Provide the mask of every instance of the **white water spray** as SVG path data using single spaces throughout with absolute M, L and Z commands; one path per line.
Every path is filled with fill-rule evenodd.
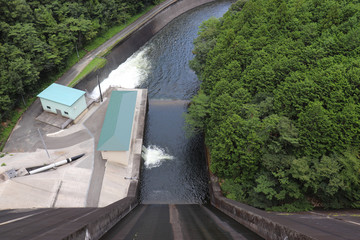
M 156 146 L 151 145 L 147 148 L 143 146 L 142 152 L 142 156 L 145 162 L 144 163 L 146 168 L 150 169 L 155 167 L 159 167 L 162 163 L 162 162 L 166 160 L 170 160 L 174 159 L 174 157 L 164 152 L 166 151 Z
M 151 67 L 150 62 L 146 57 L 147 52 L 151 49 L 151 46 L 147 46 L 142 48 L 136 52 L 131 56 L 123 63 L 116 69 L 111 72 L 107 78 L 103 80 L 100 84 L 101 89 L 103 93 L 111 87 L 135 88 L 141 84 L 146 78 L 149 72 Z M 100 95 L 98 86 L 96 86 L 90 94 L 89 97 L 95 99 L 99 98 Z

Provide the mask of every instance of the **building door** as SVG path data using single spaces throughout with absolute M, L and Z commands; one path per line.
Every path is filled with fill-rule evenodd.
M 56 110 L 57 115 L 62 116 L 61 110 L 57 109 Z

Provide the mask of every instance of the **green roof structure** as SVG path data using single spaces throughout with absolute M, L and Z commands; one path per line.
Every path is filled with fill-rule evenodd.
M 98 151 L 128 151 L 129 149 L 133 122 L 137 95 L 137 91 L 113 91 L 111 95 L 101 132 L 97 148 Z

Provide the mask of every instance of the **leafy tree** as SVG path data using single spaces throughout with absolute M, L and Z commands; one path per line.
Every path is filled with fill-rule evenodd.
M 211 170 L 220 177 L 224 193 L 231 198 L 265 209 L 288 211 L 308 210 L 315 206 L 330 208 L 353 207 L 359 206 L 360 200 L 359 144 L 360 116 L 360 37 L 360 5 L 359 1 L 313 0 L 251 0 L 236 2 L 221 19 L 210 19 L 201 26 L 194 50 L 195 57 L 190 63 L 202 82 L 200 93 L 196 96 L 186 118 L 190 129 L 203 130 L 211 155 Z

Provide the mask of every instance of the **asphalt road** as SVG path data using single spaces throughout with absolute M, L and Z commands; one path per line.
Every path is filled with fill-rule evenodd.
M 36 117 L 40 115 L 43 111 L 39 99 L 37 99 L 26 111 L 18 122 L 10 136 L 2 152 L 32 152 L 39 148 L 44 148 L 39 134 L 38 128 L 44 136 L 48 133 L 52 133 L 60 130 L 60 129 L 44 123 L 35 120 Z
M 97 209 L 87 208 L 78 208 L 58 209 L 50 208 L 52 209 L 20 210 L 10 210 L 0 211 L 0 238 L 3 240 L 12 240 L 35 239 L 45 239 L 41 237 L 41 236 L 55 229 L 61 228 L 64 225 L 70 222 L 76 222 L 77 218 L 79 218 L 88 214 L 95 211 Z M 66 232 L 67 230 L 66 228 L 62 229 Z
M 102 185 L 105 169 L 105 161 L 103 161 L 100 152 L 95 149 L 94 150 L 94 163 L 92 177 L 90 183 L 89 191 L 88 193 L 86 207 L 97 207 L 99 203 L 99 198 L 101 191 Z M 101 105 L 94 114 L 85 121 L 84 126 L 87 128 L 88 134 L 92 135 L 94 140 L 94 148 L 98 145 L 98 141 L 100 136 L 102 124 L 104 120 L 107 107 L 109 101 L 107 101 Z

